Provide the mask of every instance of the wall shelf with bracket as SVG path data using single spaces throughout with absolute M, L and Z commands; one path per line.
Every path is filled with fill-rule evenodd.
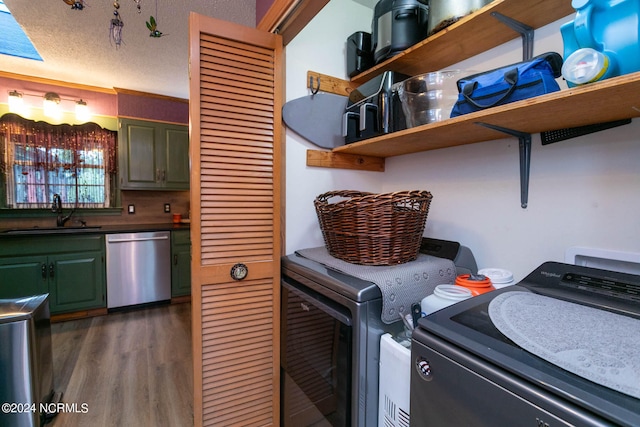
M 574 128 L 618 121 L 640 117 L 640 72 L 633 73 L 508 104 L 434 123 L 424 125 L 338 147 L 332 150 L 331 161 L 337 163 L 320 165 L 307 162 L 309 166 L 337 167 L 344 168 L 349 162 L 341 159 L 342 154 L 365 156 L 384 158 L 467 144 L 504 138 L 505 134 L 498 129 L 510 129 L 525 134 L 533 134 L 559 129 Z M 477 126 L 480 122 L 489 126 Z
M 308 149 L 307 165 L 324 167 L 384 171 L 384 158 L 504 138 L 506 133 L 519 138 L 521 165 L 521 205 L 526 208 L 531 135 L 569 129 L 601 128 L 605 129 L 640 116 L 640 72 L 637 72 L 512 103 L 437 122 L 376 137 L 335 148 L 328 153 Z M 481 9 L 401 53 L 352 78 L 351 83 L 356 87 L 383 72 L 389 70 L 411 75 L 440 70 L 521 36 L 523 40 L 523 58 L 527 59 L 532 55 L 533 30 L 575 13 L 568 0 L 539 0 L 524 2 L 520 0 L 495 0 Z M 498 25 L 496 20 L 506 25 Z
M 504 138 L 504 134 L 491 128 L 476 126 L 478 122 L 531 134 L 557 129 L 571 128 L 632 118 L 640 117 L 640 72 L 637 72 L 516 102 L 397 132 L 361 141 L 333 149 L 333 153 L 346 153 L 386 158 L 436 149 Z
M 566 0 L 494 0 L 479 10 L 464 17 L 452 25 L 420 42 L 408 49 L 353 77 L 351 81 L 360 84 L 385 71 L 394 71 L 409 75 L 414 75 L 441 70 L 454 64 L 517 38 L 524 29 L 537 29 L 574 13 L 571 2 Z M 510 25 L 506 21 L 518 22 L 522 30 L 512 31 L 506 28 Z M 508 25 L 498 25 L 499 20 Z M 523 40 L 526 46 L 528 40 Z

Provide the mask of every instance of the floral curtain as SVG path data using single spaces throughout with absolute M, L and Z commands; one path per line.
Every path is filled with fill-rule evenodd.
M 7 193 L 7 206 L 15 208 L 50 208 L 54 194 L 60 194 L 64 207 L 109 207 L 109 183 L 117 171 L 117 133 L 103 128 L 94 123 L 79 125 L 54 125 L 44 122 L 31 121 L 14 114 L 6 114 L 0 118 L 0 171 L 5 177 Z

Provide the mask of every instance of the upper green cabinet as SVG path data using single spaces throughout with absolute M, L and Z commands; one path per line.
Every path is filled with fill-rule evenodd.
M 129 190 L 133 189 L 144 190 L 189 190 L 189 141 L 188 126 L 156 122 L 128 119 L 119 119 L 119 169 L 121 189 Z

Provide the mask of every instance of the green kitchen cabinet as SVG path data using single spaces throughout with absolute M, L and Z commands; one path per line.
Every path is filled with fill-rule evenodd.
M 171 233 L 172 268 L 171 272 L 172 278 L 171 282 L 172 292 L 172 297 L 190 295 L 191 291 L 191 255 L 190 230 L 173 230 Z
M 105 280 L 106 273 L 105 262 L 104 237 L 100 235 L 87 235 L 85 236 L 40 236 L 3 239 L 0 251 L 0 298 L 13 298 L 48 293 L 51 314 L 106 307 Z
M 188 126 L 175 124 L 128 119 L 120 119 L 118 136 L 120 185 L 123 190 L 189 190 L 189 141 Z
M 48 264 L 46 256 L 14 256 L 0 258 L 0 299 L 17 298 L 48 293 Z
M 90 252 L 61 254 L 49 256 L 49 267 L 52 273 L 49 278 L 50 308 L 52 313 L 65 312 L 105 307 L 105 273 L 104 253 L 100 251 L 92 251 Z

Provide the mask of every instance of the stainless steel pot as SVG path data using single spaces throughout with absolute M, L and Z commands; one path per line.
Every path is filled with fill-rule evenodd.
M 443 29 L 459 20 L 461 18 L 481 8 L 493 0 L 430 0 L 429 5 L 428 25 L 427 27 L 428 35 L 431 35 Z

